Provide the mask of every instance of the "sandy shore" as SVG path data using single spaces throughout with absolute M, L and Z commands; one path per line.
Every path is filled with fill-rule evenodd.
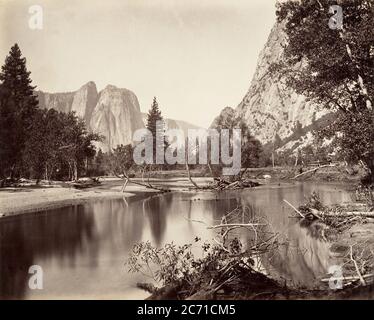
M 110 199 L 137 196 L 145 196 L 159 193 L 158 190 L 147 188 L 130 182 L 127 186 L 125 192 L 121 192 L 123 182 L 119 179 L 115 178 L 106 178 L 101 185 L 86 189 L 76 189 L 71 186 L 59 183 L 52 185 L 45 185 L 35 186 L 35 184 L 13 188 L 0 188 L 0 218 L 12 215 L 38 211 L 66 206 L 73 204 L 81 204 L 96 199 Z M 188 190 L 191 185 L 189 181 L 185 178 L 163 179 L 154 179 L 149 180 L 154 185 L 166 187 L 174 191 Z M 212 180 L 208 178 L 194 178 L 201 186 Z M 142 179 L 133 179 L 139 183 Z
M 137 195 L 149 193 L 153 194 L 158 191 L 150 189 L 141 186 L 130 184 L 126 187 L 126 192 L 121 192 L 122 185 L 120 180 L 116 181 L 105 181 L 102 185 L 96 187 L 80 190 L 68 186 L 54 185 L 53 186 L 43 185 L 38 187 L 34 186 L 29 186 L 13 188 L 4 188 L 0 189 L 0 217 L 4 217 L 12 215 L 25 213 L 49 209 L 66 206 L 72 204 L 78 204 L 87 202 L 94 199 L 104 199 L 130 197 Z

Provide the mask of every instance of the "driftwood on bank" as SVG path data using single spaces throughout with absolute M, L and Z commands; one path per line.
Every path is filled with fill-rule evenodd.
M 222 190 L 239 189 L 255 187 L 260 185 L 260 184 L 251 180 L 247 179 L 235 180 L 237 181 L 230 182 L 221 178 L 214 178 L 213 184 L 210 185 L 210 188 L 218 191 Z
M 317 218 L 326 217 L 343 217 L 347 218 L 352 217 L 357 217 L 374 218 L 374 212 L 364 211 L 349 211 L 343 212 L 345 211 L 339 212 L 327 212 L 321 211 L 311 208 L 310 209 L 311 214 L 317 217 Z
M 144 183 L 132 180 L 131 180 L 129 176 L 124 173 L 123 176 L 116 174 L 117 177 L 125 181 L 122 187 L 121 192 L 124 192 L 126 187 L 130 182 L 134 184 L 142 186 L 146 188 L 152 189 L 163 192 L 169 192 L 170 190 L 169 188 L 165 188 L 152 185 L 148 179 L 148 183 Z
M 70 184 L 75 188 L 78 189 L 84 189 L 96 186 L 101 185 L 101 183 L 99 180 L 99 178 L 90 178 L 90 180 L 86 180 L 82 181 L 83 180 L 78 180 Z
M 335 164 L 328 164 L 326 165 L 322 165 L 318 167 L 308 170 L 299 174 L 298 174 L 292 178 L 290 179 L 295 179 L 303 175 L 313 172 L 317 171 L 319 169 L 326 167 L 334 167 L 337 165 Z

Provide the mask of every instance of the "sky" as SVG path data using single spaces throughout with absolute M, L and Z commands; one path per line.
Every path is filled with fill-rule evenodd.
M 138 97 L 141 110 L 146 112 L 150 107 L 155 95 L 164 117 L 187 121 L 206 128 L 225 106 L 236 107 L 240 102 L 249 88 L 250 82 L 256 67 L 257 59 L 275 21 L 275 0 L 67 0 L 0 0 L 0 63 L 2 64 L 12 45 L 17 42 L 27 60 L 27 65 L 37 89 L 49 92 L 60 92 L 75 91 L 89 81 L 95 81 L 99 91 L 109 84 L 133 91 Z M 29 24 L 30 17 L 29 7 L 36 4 L 43 9 L 43 29 L 30 29 Z

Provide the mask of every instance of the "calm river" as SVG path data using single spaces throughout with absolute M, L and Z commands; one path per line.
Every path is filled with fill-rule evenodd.
M 142 275 L 129 273 L 124 263 L 130 250 L 136 242 L 149 240 L 158 247 L 172 241 L 178 244 L 191 243 L 196 236 L 210 241 L 213 237 L 213 231 L 207 229 L 205 225 L 191 220 L 202 220 L 209 225 L 218 223 L 222 215 L 241 204 L 249 207 L 253 214 L 266 218 L 271 224 L 273 231 L 288 239 L 288 244 L 280 247 L 275 255 L 264 259 L 263 264 L 267 270 L 290 284 L 307 287 L 317 287 L 320 283 L 319 279 L 326 276 L 329 266 L 334 264 L 334 256 L 330 251 L 328 242 L 315 235 L 312 227 L 301 226 L 298 220 L 290 218 L 292 210 L 283 203 L 283 198 L 296 205 L 301 204 L 312 191 L 317 191 L 326 204 L 347 202 L 350 198 L 349 194 L 341 187 L 329 184 L 298 183 L 294 184 L 269 185 L 247 190 L 215 194 L 206 192 L 174 193 L 138 200 L 134 199 L 123 199 L 94 201 L 84 205 L 75 205 L 58 209 L 0 219 L 0 298 L 37 299 L 143 299 L 148 294 L 136 288 L 136 282 L 147 281 Z M 28 270 L 31 265 L 40 265 L 43 270 L 43 290 L 30 290 L 28 283 L 30 276 Z

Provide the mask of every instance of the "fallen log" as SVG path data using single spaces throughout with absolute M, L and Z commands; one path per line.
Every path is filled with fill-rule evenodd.
M 335 164 L 330 164 L 326 165 L 323 165 L 306 171 L 302 173 L 298 174 L 292 178 L 291 178 L 292 180 L 297 178 L 308 173 L 310 173 L 322 168 L 327 167 L 334 167 L 337 165 Z
M 320 280 L 323 282 L 328 282 L 332 280 L 336 281 L 341 280 L 345 281 L 360 280 L 360 277 L 358 276 L 345 276 L 347 277 L 341 276 L 343 277 L 338 277 L 324 278 Z M 374 274 L 367 274 L 360 276 L 364 279 L 374 277 Z
M 332 213 L 319 211 L 315 209 L 310 209 L 312 214 L 318 217 L 318 216 L 323 217 L 350 217 L 354 216 L 361 217 L 369 217 L 374 218 L 374 212 L 370 212 L 366 211 L 365 212 L 353 211 L 342 212 Z
M 214 181 L 216 181 L 218 183 L 222 183 L 228 185 L 231 183 L 223 179 L 219 178 L 216 178 L 215 176 Z
M 233 182 L 229 184 L 224 188 L 226 189 L 233 188 L 239 185 L 239 181 L 234 181 L 236 182 Z
M 234 223 L 232 224 L 223 224 L 215 225 L 207 227 L 207 229 L 225 228 L 226 227 L 247 227 L 260 226 L 264 226 L 267 224 L 255 223 L 246 223 L 248 224 L 242 223 Z

